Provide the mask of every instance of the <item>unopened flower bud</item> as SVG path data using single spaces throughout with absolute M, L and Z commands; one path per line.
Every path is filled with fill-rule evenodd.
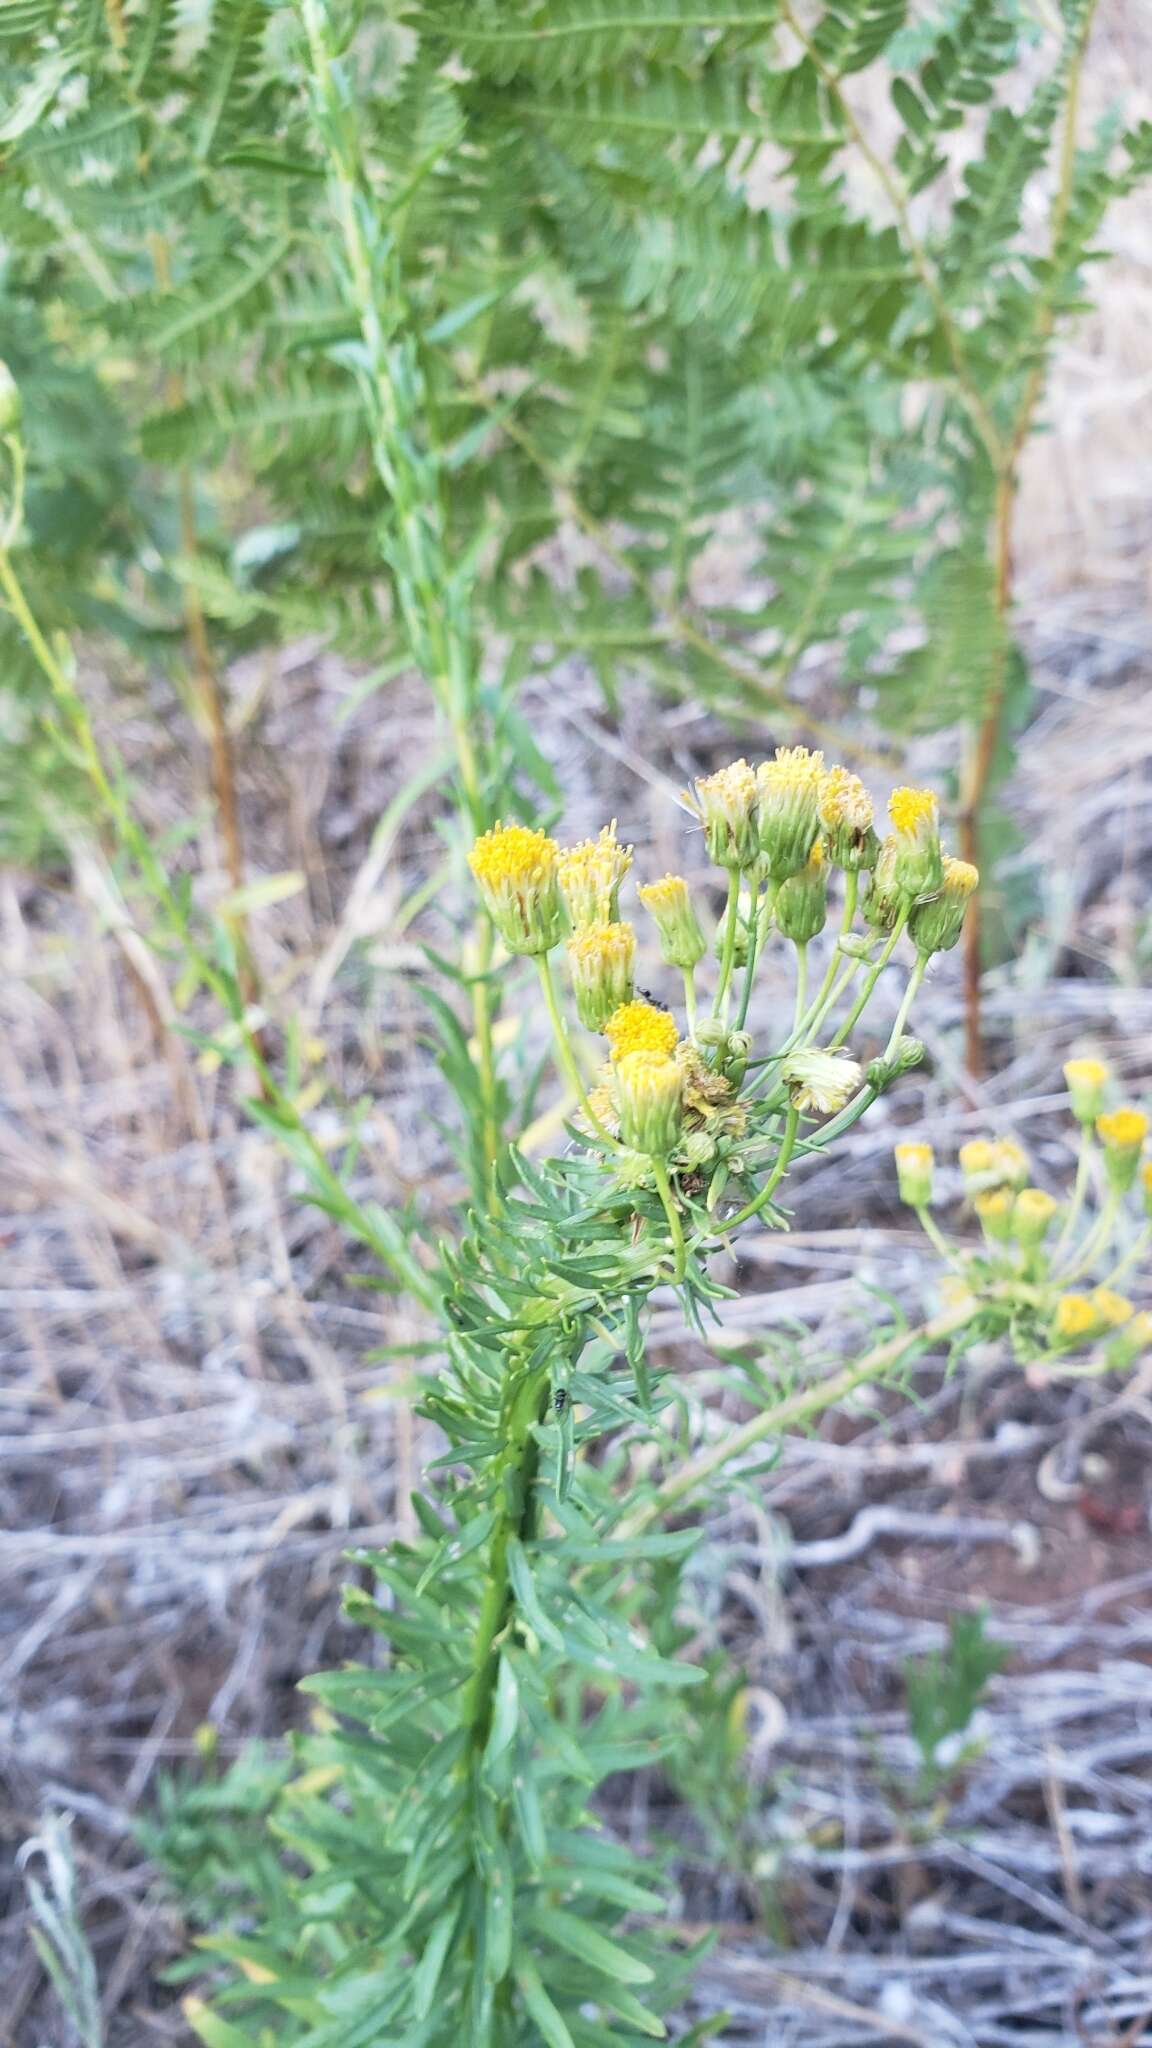
M 467 856 L 487 910 L 510 952 L 535 956 L 552 950 L 564 931 L 566 919 L 558 882 L 558 847 L 545 833 L 522 826 L 498 824 L 478 838 Z
M 759 847 L 757 832 L 757 786 L 755 774 L 745 759 L 741 758 L 711 775 L 697 780 L 695 789 L 698 811 L 703 823 L 709 857 L 716 864 L 731 870 L 747 871 L 756 864 Z
M 868 957 L 875 942 L 874 936 L 866 937 L 860 934 L 848 933 L 838 938 L 837 949 L 844 957 L 855 959 L 863 959 Z
M 909 917 L 909 934 L 919 953 L 928 956 L 952 949 L 960 938 L 970 897 L 979 883 L 978 870 L 972 864 L 944 855 L 942 885 L 936 895 L 914 904 Z
M 925 1055 L 925 1048 L 922 1041 L 905 1035 L 898 1042 L 893 1054 L 889 1058 L 878 1057 L 868 1064 L 865 1075 L 869 1085 L 878 1094 L 922 1062 Z
M 932 790 L 903 787 L 893 792 L 888 808 L 896 843 L 892 879 L 906 901 L 932 895 L 941 889 L 943 878 L 943 858 L 940 845 L 938 800 Z
M 710 1167 L 716 1159 L 718 1147 L 715 1137 L 704 1129 L 698 1129 L 684 1134 L 678 1150 L 678 1157 L 687 1171 L 701 1171 Z
M 1064 1064 L 1063 1073 L 1070 1094 L 1072 1113 L 1082 1125 L 1093 1125 L 1103 1110 L 1105 1095 L 1111 1073 L 1105 1062 L 1094 1058 L 1073 1058 Z
M 1017 1243 L 1024 1249 L 1033 1249 L 1042 1243 L 1057 1212 L 1058 1204 L 1047 1191 L 1033 1187 L 1026 1187 L 1017 1194 L 1012 1216 L 1013 1234 Z
M 587 926 L 613 924 L 618 920 L 620 887 L 632 864 L 632 847 L 620 845 L 616 837 L 616 823 L 601 829 L 598 839 L 585 841 L 559 851 L 558 868 L 559 887 L 574 930 L 578 933 Z
M 666 964 L 688 971 L 695 967 L 706 951 L 706 942 L 685 879 L 669 874 L 658 881 L 640 886 L 638 893 L 640 901 L 656 923 L 662 958 Z
M 582 1024 L 592 1031 L 603 1032 L 609 1019 L 632 998 L 635 939 L 633 927 L 627 922 L 591 924 L 569 938 L 566 946 L 577 1013 Z
M 1131 1107 L 1123 1107 L 1096 1117 L 1096 1129 L 1104 1150 L 1105 1167 L 1110 1186 L 1118 1193 L 1124 1194 L 1133 1186 L 1139 1170 L 1141 1153 L 1148 1131 L 1148 1118 L 1143 1112 Z
M 805 868 L 820 828 L 819 805 L 821 786 L 824 779 L 823 755 L 803 747 L 790 748 L 778 747 L 774 760 L 760 764 L 756 776 L 759 805 L 759 842 L 769 880 L 781 884 Z
M 914 1209 L 927 1207 L 932 1199 L 935 1158 L 932 1146 L 926 1143 L 906 1142 L 895 1145 L 894 1152 L 900 1199 Z
M 18 432 L 22 419 L 23 408 L 20 390 L 7 364 L 0 358 L 0 435 L 10 435 Z
M 906 897 L 897 880 L 896 869 L 898 848 L 895 836 L 889 836 L 881 843 L 869 885 L 864 897 L 862 907 L 865 920 L 877 932 L 887 934 L 893 930 L 905 905 Z
M 880 842 L 874 829 L 872 800 L 860 778 L 837 764 L 828 771 L 821 784 L 818 808 L 826 855 L 830 864 L 852 872 L 870 870 L 875 866 Z
M 694 1035 L 698 1045 L 706 1049 L 716 1049 L 725 1044 L 727 1037 L 726 1027 L 716 1019 L 708 1018 L 699 1021 Z
M 841 1049 L 824 1050 L 813 1049 L 790 1054 L 781 1062 L 780 1076 L 788 1090 L 793 1106 L 800 1111 L 824 1116 L 834 1114 L 843 1108 L 859 1087 L 863 1078 L 861 1066 Z
M 613 1086 L 624 1144 L 651 1157 L 666 1158 L 676 1146 L 682 1123 L 682 1071 L 675 1060 L 660 1052 L 638 1051 L 629 1053 L 615 1063 Z
M 780 885 L 776 899 L 775 916 L 777 926 L 781 934 L 798 946 L 805 946 L 824 928 L 827 916 L 827 874 L 822 843 L 819 838 L 814 843 L 807 862 L 803 868 Z
M 743 1080 L 753 1045 L 752 1034 L 741 1030 L 733 1030 L 727 1034 L 720 1065 L 725 1076 L 732 1084 L 733 1089 L 737 1089 Z

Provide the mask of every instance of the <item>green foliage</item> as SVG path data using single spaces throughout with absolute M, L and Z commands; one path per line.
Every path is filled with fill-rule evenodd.
M 949 1624 L 948 1647 L 906 1667 L 905 1682 L 909 1724 L 921 1758 L 921 1792 L 929 1797 L 952 1773 L 969 1752 L 948 1739 L 963 1737 L 969 1729 L 991 1678 L 1004 1667 L 1008 1650 L 987 1636 L 985 1610 L 956 1614 Z

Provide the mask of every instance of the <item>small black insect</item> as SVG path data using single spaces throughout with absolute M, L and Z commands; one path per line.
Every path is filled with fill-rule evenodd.
M 654 1007 L 666 1012 L 670 1012 L 670 1006 L 654 993 L 644 988 L 638 987 L 635 992 L 637 997 Z
M 557 1388 L 554 1393 L 553 1400 L 554 1411 L 558 1417 L 564 1414 L 568 1402 L 568 1391 L 563 1388 Z

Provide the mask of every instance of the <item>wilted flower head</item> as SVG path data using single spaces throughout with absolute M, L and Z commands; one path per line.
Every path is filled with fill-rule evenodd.
M 757 785 L 755 776 L 747 761 L 741 758 L 710 775 L 697 780 L 695 786 L 698 812 L 703 822 L 708 855 L 718 866 L 743 871 L 755 864 L 758 850 L 756 819 Z
M 780 885 L 776 900 L 775 913 L 777 926 L 781 934 L 800 947 L 808 944 L 824 927 L 827 916 L 827 874 L 822 843 L 818 837 L 814 842 L 805 866 Z
M 939 837 L 939 809 L 936 794 L 932 790 L 905 786 L 893 791 L 888 808 L 896 842 L 894 882 L 908 900 L 934 894 L 940 889 L 943 879 L 943 861 Z
M 639 886 L 638 897 L 657 925 L 662 957 L 666 964 L 686 970 L 692 969 L 705 954 L 706 944 L 686 882 L 682 877 L 669 874 L 657 881 Z
M 670 1013 L 646 1001 L 637 999 L 626 1003 L 609 1016 L 603 1028 L 609 1042 L 612 1059 L 617 1062 L 635 1051 L 657 1052 L 666 1057 L 674 1053 L 680 1035 L 675 1020 Z
M 541 831 L 519 825 L 498 824 L 477 839 L 467 857 L 486 907 L 500 935 L 513 953 L 535 955 L 550 951 L 562 934 L 566 918 L 558 884 L 558 849 L 554 841 Z
M 588 924 L 567 940 L 567 951 L 578 1016 L 586 1028 L 602 1033 L 610 1018 L 632 997 L 635 936 L 632 924 L 625 922 Z
M 1110 1070 L 1105 1062 L 1091 1057 L 1069 1059 L 1064 1065 L 1063 1072 L 1070 1096 L 1073 1114 L 1081 1124 L 1093 1124 L 1102 1111 L 1106 1089 L 1110 1078 Z
M 801 746 L 793 748 L 778 747 L 774 759 L 761 764 L 755 775 L 759 801 L 759 841 L 769 879 L 780 884 L 805 867 L 820 828 L 820 793 L 824 778 L 823 755 Z
M 793 1106 L 801 1112 L 830 1115 L 842 1109 L 861 1084 L 862 1070 L 859 1064 L 841 1049 L 819 1050 L 813 1049 L 791 1053 L 781 1062 L 780 1075 L 788 1090 Z
M 942 856 L 942 884 L 937 894 L 913 905 L 909 918 L 909 934 L 919 953 L 928 956 L 952 949 L 960 938 L 969 901 L 978 884 L 980 871 L 972 864 L 949 856 Z
M 583 841 L 572 847 L 560 850 L 558 866 L 559 886 L 574 929 L 579 932 L 585 925 L 614 923 L 618 917 L 620 885 L 632 865 L 632 847 L 619 844 L 616 835 L 616 825 L 615 821 L 602 829 L 597 839 Z
M 829 863 L 847 870 L 858 871 L 874 867 L 879 849 L 879 842 L 873 826 L 873 805 L 871 797 L 860 777 L 836 764 L 826 772 L 821 782 L 818 803 L 819 820 Z
M 660 1052 L 640 1050 L 627 1053 L 618 1059 L 614 1067 L 613 1086 L 623 1142 L 634 1150 L 652 1157 L 664 1158 L 675 1148 L 683 1118 L 681 1069 L 675 1060 Z

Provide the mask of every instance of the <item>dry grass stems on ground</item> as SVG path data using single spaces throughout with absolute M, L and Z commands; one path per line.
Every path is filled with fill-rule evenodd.
M 224 1755 L 297 1719 L 296 1678 L 361 1647 L 337 1611 L 342 1547 L 404 1528 L 420 1449 L 404 1394 L 409 1365 L 369 1360 L 418 1333 L 358 1273 L 335 1229 L 293 1200 L 284 1163 L 192 1048 L 159 1039 L 117 946 L 92 909 L 42 878 L 8 876 L 0 896 L 0 1320 L 6 1365 L 0 1392 L 0 1794 L 8 1842 L 36 1837 L 46 1811 L 72 1811 L 78 1891 L 109 2048 L 188 2040 L 178 2005 L 152 1974 L 183 1938 L 131 1831 L 160 1771 L 197 1755 L 197 1729 L 211 1722 Z M 1133 2048 L 1152 2041 L 1152 1383 L 1030 1387 L 1005 1356 L 989 1355 L 949 1378 L 942 1358 L 918 1364 L 909 1393 L 839 1410 L 813 1442 L 792 1439 L 750 1501 L 718 1512 L 692 1583 L 702 1646 L 722 1645 L 754 1689 L 746 1798 L 728 1861 L 663 1780 L 636 1781 L 610 1818 L 636 1845 L 669 1834 L 677 1844 L 684 1928 L 720 1927 L 695 1989 L 698 2013 L 728 2009 L 723 2041 L 815 2048 L 914 2043 L 924 2048 Z M 1141 343 L 1152 286 L 1145 218 L 1120 215 L 1095 312 L 1058 358 L 1050 435 L 1028 455 L 1017 567 L 1040 696 L 1012 796 L 1028 844 L 1000 884 L 1035 890 L 1019 957 L 989 982 L 989 1080 L 964 1089 L 956 955 L 939 962 L 917 1009 L 930 1060 L 839 1151 L 836 1167 L 798 1174 L 795 1235 L 744 1242 L 713 1353 L 683 1326 L 670 1297 L 654 1328 L 692 1395 L 711 1402 L 724 1344 L 798 1332 L 813 1361 L 848 1356 L 878 1316 L 869 1288 L 918 1312 L 926 1269 L 915 1229 L 896 1201 L 888 1136 L 930 1136 L 943 1151 L 990 1125 L 1030 1141 L 1043 1173 L 1066 1172 L 1059 1064 L 1074 1050 L 1106 1054 L 1136 1094 L 1152 1085 L 1152 722 L 1148 721 L 1149 377 Z M 375 837 L 376 821 L 436 741 L 421 690 L 403 682 L 339 720 L 348 680 L 321 651 L 301 647 L 274 679 L 241 761 L 245 826 L 257 871 L 302 870 L 307 890 L 260 920 L 260 973 L 305 1013 L 347 1096 L 372 1095 L 359 1172 L 385 1204 L 420 1184 L 429 1214 L 458 1191 L 434 1124 L 440 1084 L 420 1052 L 414 919 L 441 885 L 436 791 Z M 650 873 L 672 863 L 665 789 L 722 758 L 727 736 L 692 705 L 661 711 L 637 692 L 609 729 L 594 681 L 574 666 L 568 692 L 528 693 L 534 728 L 572 793 L 570 836 L 615 811 Z M 979 1750 L 926 1805 L 910 1800 L 917 1764 L 904 1709 L 904 1661 L 942 1644 L 950 1616 L 983 1600 L 1010 1659 L 979 1710 Z M 5 1894 L 2 2043 L 63 2048 L 72 2038 L 28 1945 L 25 1892 L 18 1881 Z M 1103 13 L 1086 92 L 1096 108 L 1152 54 L 1141 8 Z M 194 793 L 186 762 L 151 756 L 162 723 L 142 715 L 133 760 L 159 829 Z M 911 769 L 927 779 L 948 767 L 948 737 L 922 745 Z M 238 703 L 262 683 L 236 677 Z

